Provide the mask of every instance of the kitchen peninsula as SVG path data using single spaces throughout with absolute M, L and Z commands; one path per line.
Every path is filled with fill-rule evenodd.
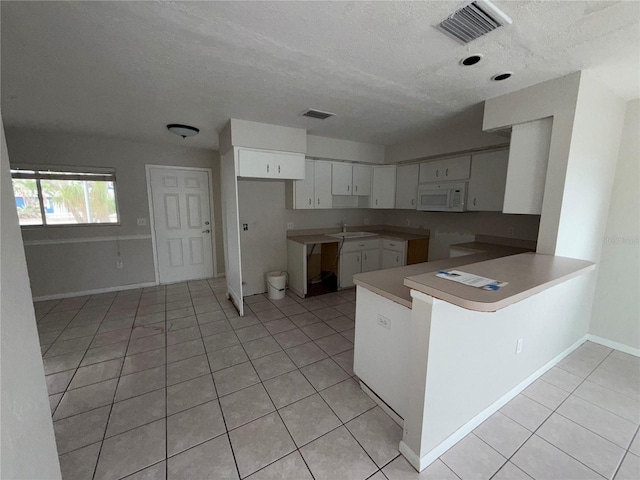
M 505 247 L 479 253 L 379 272 L 362 273 L 353 277 L 357 287 L 354 371 L 361 380 L 361 387 L 404 428 L 400 451 L 419 472 L 559 360 L 583 342 L 588 323 L 587 306 L 581 305 L 578 294 L 588 280 L 586 273 L 595 269 L 593 262 L 535 253 L 521 253 L 523 249 Z M 437 270 L 454 269 L 510 283 L 498 291 L 487 291 L 436 277 Z

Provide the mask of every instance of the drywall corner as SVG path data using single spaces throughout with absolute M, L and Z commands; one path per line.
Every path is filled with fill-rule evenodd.
M 0 249 L 0 311 L 1 407 L 0 412 L 2 455 L 0 466 L 0 478 L 13 479 L 60 479 L 61 475 L 55 440 L 37 328 L 22 239 L 15 206 L 4 130 L 0 117 L 1 145 L 1 165 L 0 170 L 1 192 Z

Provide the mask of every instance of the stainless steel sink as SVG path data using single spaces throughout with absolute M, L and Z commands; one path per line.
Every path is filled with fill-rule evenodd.
M 341 233 L 329 234 L 326 235 L 334 238 L 345 239 L 354 239 L 358 238 L 378 236 L 378 234 L 370 232 L 339 232 Z

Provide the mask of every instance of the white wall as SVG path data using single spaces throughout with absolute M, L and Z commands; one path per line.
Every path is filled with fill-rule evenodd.
M 0 335 L 1 345 L 0 362 L 2 366 L 1 379 L 1 409 L 0 413 L 2 454 L 0 468 L 0 479 L 57 479 L 61 478 L 42 360 L 23 247 L 10 178 L 8 154 L 2 122 L 0 117 L 1 145 L 1 161 L 0 174 L 1 186 L 0 247 L 1 251 L 0 270 Z
M 385 160 L 385 147 L 382 145 L 378 145 L 324 137 L 307 135 L 307 157 L 316 158 L 382 164 Z
M 460 213 L 426 212 L 403 210 L 386 210 L 384 214 L 383 223 L 387 225 L 406 226 L 413 228 L 424 228 L 430 230 L 429 253 L 429 260 L 433 261 L 449 257 L 449 245 L 459 243 L 474 241 L 476 235 L 486 235 L 504 237 L 509 237 L 508 230 L 511 226 L 515 229 L 513 238 L 536 241 L 540 217 L 536 215 L 509 215 L 496 212 L 470 212 Z
M 7 128 L 7 138 L 12 164 L 39 164 L 69 166 L 111 167 L 116 169 L 117 193 L 121 225 L 115 226 L 52 227 L 22 229 L 34 297 L 38 297 L 116 287 L 155 281 L 146 183 L 145 164 L 172 165 L 211 168 L 213 181 L 215 244 L 218 274 L 224 271 L 224 262 L 222 242 L 219 156 L 214 151 L 204 149 L 161 146 L 95 136 L 50 132 L 24 128 Z M 122 269 L 114 268 L 119 248 L 124 265 Z M 146 218 L 147 226 L 137 226 L 137 218 Z M 88 238 L 107 238 L 100 242 L 81 241 Z M 75 239 L 77 243 L 63 243 Z M 136 237 L 127 239 L 118 237 Z
M 243 289 L 244 296 L 267 291 L 264 276 L 267 271 L 287 269 L 286 227 L 288 222 L 294 222 L 294 229 L 337 228 L 343 221 L 350 225 L 363 225 L 366 218 L 370 225 L 382 223 L 383 212 L 365 209 L 299 210 L 290 210 L 285 208 L 285 181 L 280 181 L 238 179 L 240 224 L 247 223 L 249 228 L 247 232 L 240 229 L 242 258 Z
M 385 163 L 393 163 L 460 152 L 509 145 L 509 139 L 499 135 L 482 131 L 480 121 L 477 128 L 471 128 L 459 129 L 453 128 L 415 139 L 415 140 L 385 147 Z
M 637 99 L 627 103 L 624 131 L 622 136 L 608 216 L 602 246 L 601 260 L 599 268 L 590 327 L 590 333 L 640 350 L 640 302 L 637 295 L 640 290 L 640 273 L 639 224 L 640 198 L 638 184 L 640 176 L 640 100 Z

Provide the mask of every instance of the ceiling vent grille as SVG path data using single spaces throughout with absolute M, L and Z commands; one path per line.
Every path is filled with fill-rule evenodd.
M 335 114 L 334 113 L 326 112 L 314 109 L 308 109 L 301 113 L 301 116 L 309 117 L 311 118 L 323 120 L 333 116 L 335 116 Z
M 506 24 L 511 24 L 512 20 L 488 0 L 475 0 L 454 12 L 438 25 L 439 28 L 462 43 L 466 44 Z

